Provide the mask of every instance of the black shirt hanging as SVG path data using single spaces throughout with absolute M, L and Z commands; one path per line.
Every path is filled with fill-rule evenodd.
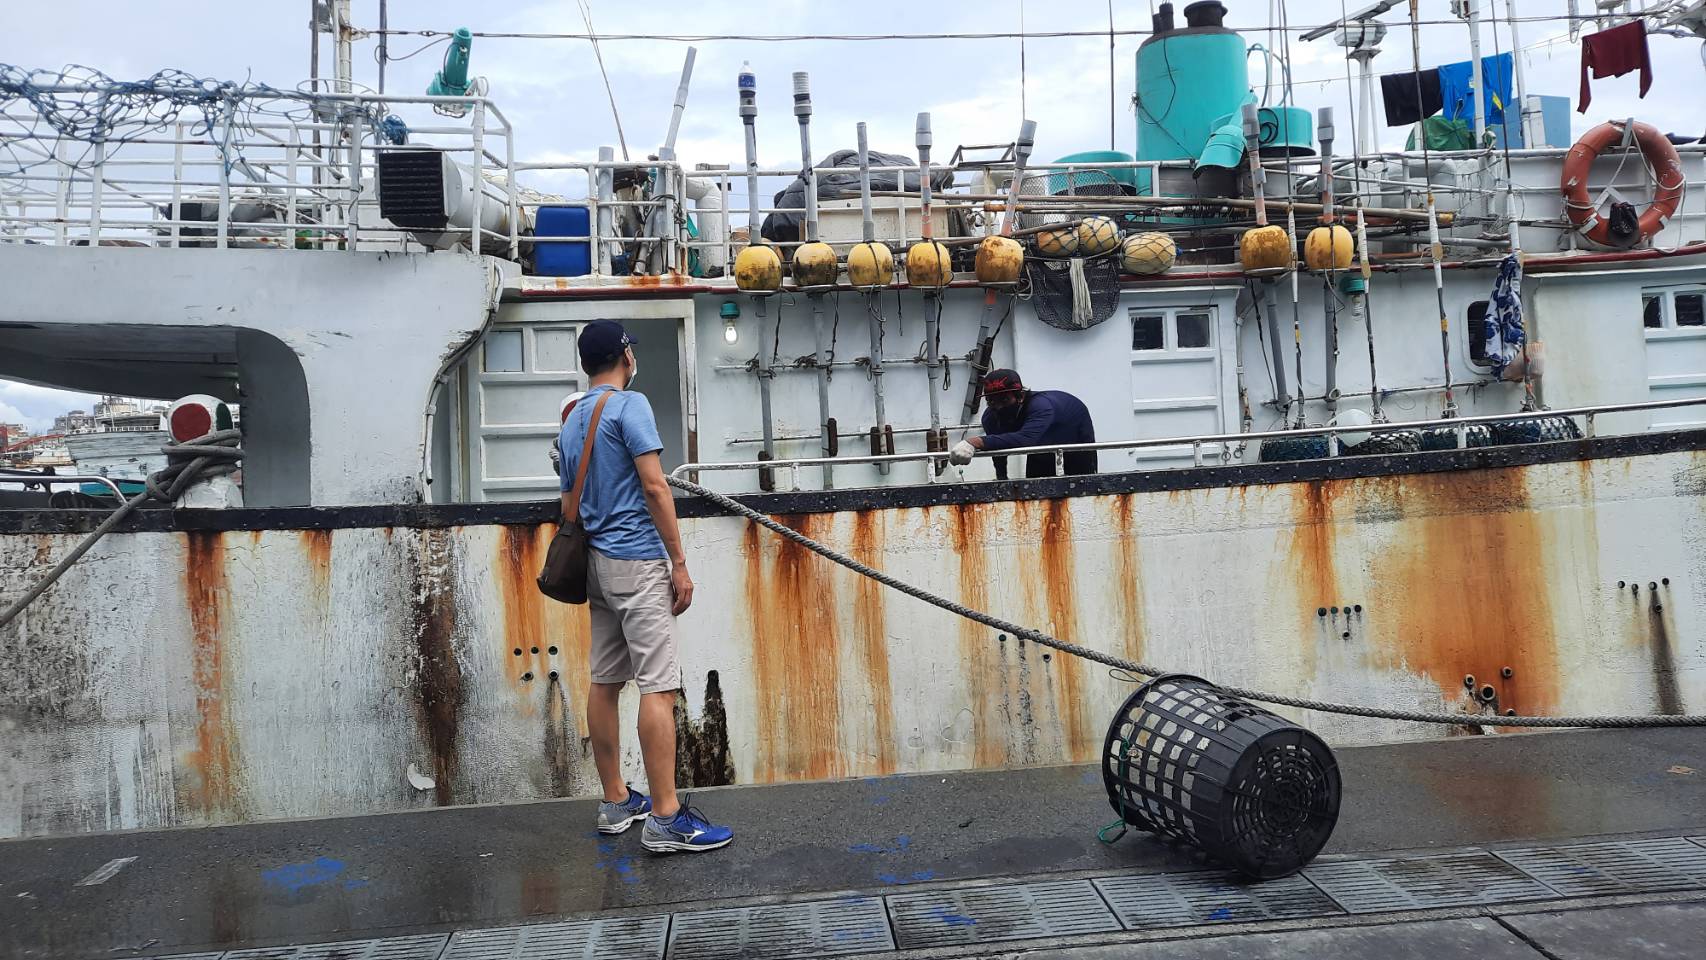
M 1419 73 L 1407 72 L 1384 75 L 1380 77 L 1387 124 L 1392 127 L 1412 125 L 1440 111 L 1444 105 L 1437 67 Z M 1418 81 L 1420 88 L 1420 99 L 1418 100 Z

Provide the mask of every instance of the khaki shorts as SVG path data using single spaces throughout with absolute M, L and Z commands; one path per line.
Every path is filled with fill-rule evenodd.
M 618 684 L 636 679 L 640 693 L 670 692 L 682 687 L 675 632 L 670 567 L 667 560 L 626 560 L 607 557 L 589 548 L 588 594 L 591 629 L 590 652 L 590 678 L 593 683 Z

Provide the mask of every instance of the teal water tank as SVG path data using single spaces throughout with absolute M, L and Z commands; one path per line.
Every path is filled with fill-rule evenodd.
M 1136 156 L 1138 160 L 1195 160 L 1205 148 L 1219 118 L 1237 112 L 1249 93 L 1245 42 L 1239 34 L 1221 25 L 1227 9 L 1217 0 L 1204 0 L 1185 6 L 1186 26 L 1174 28 L 1171 3 L 1163 3 L 1154 18 L 1154 33 L 1137 50 L 1137 131 Z

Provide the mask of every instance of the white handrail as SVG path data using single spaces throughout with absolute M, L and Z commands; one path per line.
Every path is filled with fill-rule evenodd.
M 1070 452 L 1145 449 L 1190 446 L 1199 451 L 1203 446 L 1234 446 L 1254 440 L 1324 436 L 1335 442 L 1340 434 L 1359 433 L 1379 434 L 1441 428 L 1465 428 L 1476 425 L 1579 416 L 1585 418 L 1584 436 L 1593 437 L 1594 418 L 1604 414 L 1668 409 L 1706 404 L 1706 397 L 1662 400 L 1417 421 L 1158 438 L 1040 446 L 978 452 L 978 458 L 1055 454 L 1057 459 Z M 676 467 L 671 474 L 680 477 L 698 471 L 788 470 L 826 465 L 897 463 L 945 460 L 946 454 L 939 452 L 912 453 L 865 456 L 687 463 Z

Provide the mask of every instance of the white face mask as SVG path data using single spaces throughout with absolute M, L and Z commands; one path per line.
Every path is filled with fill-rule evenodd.
M 623 389 L 629 389 L 634 381 L 637 377 L 638 365 L 637 357 L 633 357 L 630 368 L 629 374 Z

